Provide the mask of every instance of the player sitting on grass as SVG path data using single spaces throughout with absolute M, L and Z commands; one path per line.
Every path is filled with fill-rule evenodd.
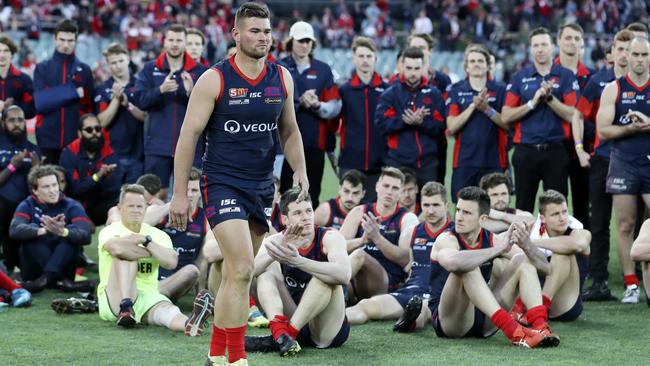
M 255 276 L 257 276 L 257 292 L 259 303 L 271 320 L 270 327 L 272 335 L 263 337 L 247 337 L 246 351 L 258 351 L 279 350 L 281 355 L 291 355 L 300 351 L 300 344 L 320 348 L 339 347 L 348 339 L 349 327 L 345 313 L 345 304 L 342 286 L 346 285 L 350 279 L 350 266 L 345 239 L 338 231 L 314 225 L 314 212 L 308 195 L 303 201 L 298 201 L 300 190 L 295 188 L 285 192 L 282 196 L 280 203 L 283 219 L 287 226 L 286 230 L 266 238 L 260 251 L 255 260 Z
M 569 224 L 569 218 L 566 199 L 561 193 L 554 190 L 547 190 L 539 198 L 539 205 L 541 224 L 540 229 L 530 234 L 534 244 L 543 249 L 551 266 L 551 273 L 545 277 L 540 278 L 543 285 L 543 302 L 548 311 L 550 320 L 565 321 L 573 321 L 581 314 L 583 306 L 581 297 L 582 289 L 588 269 L 588 261 L 590 250 L 591 233 L 584 229 L 573 229 Z M 526 325 L 526 308 L 518 297 L 511 313 L 517 320 Z
M 437 236 L 449 227 L 447 195 L 447 191 L 442 184 L 435 182 L 429 182 L 422 187 L 421 198 L 422 217 L 424 221 L 416 226 L 411 226 L 400 237 L 400 246 L 410 247 L 411 263 L 409 277 L 404 286 L 397 290 L 388 294 L 381 294 L 362 300 L 354 306 L 347 308 L 346 313 L 351 324 L 362 324 L 370 320 L 377 320 L 398 319 L 404 312 L 408 301 L 415 295 L 428 299 L 429 293 L 429 280 L 431 268 L 430 253 Z
M 634 242 L 630 254 L 633 261 L 641 262 L 643 277 L 643 283 L 645 287 L 646 301 L 647 304 L 650 308 L 650 298 L 648 294 L 650 293 L 650 219 L 644 222 L 641 228 L 638 236 Z
M 172 304 L 170 300 L 159 292 L 158 278 L 159 266 L 169 269 L 176 268 L 178 257 L 167 234 L 143 222 L 146 208 L 145 194 L 142 185 L 124 185 L 121 191 L 118 206 L 120 212 L 121 220 L 103 228 L 99 235 L 98 242 L 100 283 L 98 289 L 99 315 L 102 320 L 115 321 L 118 326 L 130 328 L 139 322 L 166 327 L 175 331 L 184 331 L 187 336 L 200 335 L 204 324 L 213 310 L 213 296 L 206 290 L 202 290 L 195 298 L 193 311 L 189 317 L 181 313 L 179 308 Z

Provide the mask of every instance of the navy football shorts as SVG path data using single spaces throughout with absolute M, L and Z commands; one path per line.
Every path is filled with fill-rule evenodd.
M 269 229 L 267 220 L 271 212 L 275 188 L 273 184 L 266 188 L 254 190 L 243 190 L 233 186 L 216 183 L 211 184 L 206 182 L 205 175 L 201 182 L 202 195 L 207 219 L 212 228 L 221 223 L 226 221 L 235 219 L 248 220 L 254 220 L 263 228 Z

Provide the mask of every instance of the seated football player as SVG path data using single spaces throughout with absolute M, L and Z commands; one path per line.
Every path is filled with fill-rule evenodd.
M 136 182 L 136 184 L 143 186 L 145 189 L 145 199 L 148 206 L 160 205 L 164 205 L 165 203 L 157 197 L 162 188 L 162 184 L 160 178 L 153 174 L 145 174 L 140 176 Z M 106 225 L 110 225 L 113 221 L 118 221 L 121 219 L 119 210 L 117 206 L 114 206 L 109 209 L 107 216 L 107 220 Z
M 419 189 L 418 185 L 417 176 L 414 170 L 410 168 L 400 168 L 405 178 L 399 202 L 400 206 L 405 208 L 419 217 L 421 210 L 420 204 L 418 201 L 418 197 Z
M 561 193 L 554 190 L 547 190 L 539 198 L 539 209 L 542 228 L 531 235 L 534 244 L 543 249 L 551 266 L 551 273 L 541 279 L 543 286 L 543 302 L 547 309 L 550 320 L 565 321 L 571 321 L 577 319 L 583 308 L 581 299 L 582 287 L 588 271 L 588 259 L 590 251 L 591 233 L 586 229 L 572 229 L 569 225 L 569 217 L 566 199 Z M 521 323 L 526 324 L 526 309 L 519 297 L 514 305 L 512 315 Z
M 423 222 L 405 230 L 404 235 L 400 235 L 400 241 L 407 241 L 407 244 L 399 244 L 411 247 L 410 254 L 411 263 L 409 277 L 404 286 L 391 293 L 376 295 L 370 298 L 362 300 L 354 306 L 347 308 L 346 313 L 350 324 L 361 324 L 371 320 L 378 320 L 397 319 L 403 314 L 409 300 L 416 295 L 426 300 L 429 295 L 429 283 L 431 264 L 430 253 L 437 236 L 449 227 L 447 195 L 447 191 L 443 185 L 437 182 L 427 182 L 421 190 L 421 202 Z
M 485 190 L 490 198 L 490 212 L 488 218 L 482 223 L 482 227 L 494 233 L 500 233 L 506 231 L 512 222 L 519 221 L 530 222 L 534 221 L 534 216 L 528 212 L 514 208 L 509 207 L 513 187 L 510 179 L 505 173 L 490 173 L 482 177 L 479 184 L 481 189 Z
M 142 323 L 163 326 L 175 331 L 184 331 L 187 336 L 196 336 L 201 334 L 204 325 L 213 308 L 213 296 L 206 290 L 201 290 L 195 299 L 193 310 L 189 317 L 181 313 L 179 308 L 159 291 L 158 282 L 159 266 L 170 270 L 176 267 L 178 258 L 168 234 L 143 222 L 146 208 L 144 188 L 136 184 L 122 186 L 118 206 L 122 219 L 102 228 L 98 238 L 99 270 L 100 283 L 98 289 L 99 316 L 102 320 L 115 322 L 119 327 L 132 328 L 137 323 Z
M 643 276 L 643 283 L 645 287 L 646 303 L 650 308 L 650 298 L 648 294 L 650 293 L 650 219 L 648 219 L 642 225 L 638 236 L 634 242 L 630 254 L 633 261 L 640 262 L 641 264 Z
M 256 257 L 254 274 L 257 278 L 257 294 L 260 305 L 271 320 L 270 327 L 272 335 L 263 337 L 247 337 L 246 343 L 247 351 L 278 350 L 281 355 L 291 355 L 300 351 L 300 345 L 321 348 L 339 347 L 348 339 L 349 325 L 346 318 L 343 288 L 350 280 L 350 266 L 344 237 L 336 230 L 314 225 L 314 213 L 309 197 L 299 201 L 299 189 L 293 188 L 283 194 L 280 203 L 281 211 L 287 227 L 284 232 L 275 234 L 266 238 L 260 251 Z
M 369 203 L 355 207 L 347 216 L 340 231 L 347 240 L 347 248 L 350 258 L 352 276 L 350 297 L 355 297 L 359 300 L 365 298 L 395 290 L 403 284 L 406 278 L 405 268 L 409 263 L 410 246 L 407 240 L 399 242 L 399 237 L 406 229 L 419 223 L 416 216 L 400 206 L 398 202 L 403 187 L 404 177 L 400 170 L 392 167 L 387 167 L 382 169 L 379 179 L 376 184 L 377 199 L 376 203 Z M 349 299 L 350 303 L 354 301 Z
M 352 168 L 341 177 L 338 196 L 321 203 L 315 211 L 314 218 L 315 224 L 322 227 L 331 227 L 336 229 L 340 229 L 347 215 L 354 207 L 358 206 L 365 195 L 366 176 L 361 172 Z

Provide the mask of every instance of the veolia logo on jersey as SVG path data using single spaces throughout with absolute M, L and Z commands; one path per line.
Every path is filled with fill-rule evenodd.
M 243 132 L 267 132 L 272 131 L 277 129 L 277 123 L 257 123 L 241 124 L 237 121 L 233 120 L 227 120 L 224 125 L 224 130 L 229 133 L 236 134 L 243 130 Z

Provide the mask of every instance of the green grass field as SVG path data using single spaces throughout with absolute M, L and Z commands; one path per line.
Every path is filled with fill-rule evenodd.
M 304 349 L 296 358 L 284 359 L 274 354 L 249 354 L 251 365 L 428 365 L 432 364 L 455 365 L 524 365 L 528 363 L 536 365 L 645 365 L 648 358 L 645 348 L 650 332 L 649 309 L 644 303 L 636 305 L 623 305 L 617 302 L 602 303 L 586 303 L 582 316 L 574 323 L 550 323 L 561 338 L 561 347 L 553 349 L 525 350 L 509 346 L 504 336 L 499 334 L 487 340 L 440 340 L 429 326 L 420 332 L 407 335 L 392 333 L 392 322 L 377 322 L 352 328 L 348 342 L 341 348 L 333 350 Z M 203 365 L 208 348 L 210 327 L 202 337 L 190 338 L 158 327 L 140 326 L 132 330 L 119 329 L 112 323 L 101 321 L 97 314 L 73 315 L 57 315 L 49 307 L 51 300 L 66 294 L 54 291 L 49 291 L 35 296 L 32 308 L 10 310 L 0 314 L 0 328 L 3 334 L 0 340 L 0 365 Z M 619 298 L 622 291 L 622 278 L 612 240 L 610 267 L 610 286 Z M 322 199 L 336 195 L 336 179 L 328 166 L 324 182 Z M 191 295 L 181 299 L 181 308 L 185 313 L 191 310 Z M 85 249 L 91 258 L 97 259 L 96 239 Z M 266 334 L 267 330 L 254 330 L 249 334 Z

